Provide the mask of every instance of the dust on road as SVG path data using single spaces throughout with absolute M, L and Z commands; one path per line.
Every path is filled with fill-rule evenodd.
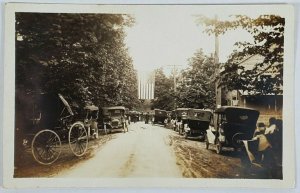
M 129 133 L 120 133 L 118 137 L 108 142 L 100 151 L 96 152 L 95 156 L 89 160 L 79 164 L 72 168 L 59 174 L 57 177 L 133 177 L 182 177 L 180 169 L 176 164 L 176 158 L 172 149 L 169 144 L 169 130 L 167 130 L 158 126 L 147 125 L 143 123 L 139 122 L 129 126 Z

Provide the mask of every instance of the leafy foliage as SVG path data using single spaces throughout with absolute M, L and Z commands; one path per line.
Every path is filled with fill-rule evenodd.
M 198 108 L 214 108 L 215 102 L 215 73 L 214 58 L 209 56 L 204 55 L 203 50 L 198 50 L 189 60 L 189 67 L 185 70 L 182 71 L 180 77 L 177 77 L 177 82 L 176 93 L 174 90 L 173 76 L 168 77 L 167 78 L 163 72 L 162 68 L 156 70 L 155 95 L 155 100 L 152 101 L 152 108 L 157 108 L 167 110 L 172 110 L 177 107 Z
M 263 95 L 266 94 L 275 94 L 282 93 L 283 77 L 283 66 L 284 44 L 284 33 L 285 19 L 279 16 L 273 15 L 262 15 L 255 19 L 250 18 L 246 16 L 237 15 L 235 21 L 218 21 L 215 19 L 211 19 L 201 16 L 197 21 L 207 26 L 206 32 L 209 34 L 215 33 L 220 34 L 224 33 L 228 30 L 239 28 L 243 28 L 253 35 L 254 40 L 254 44 L 246 42 L 237 42 L 236 46 L 243 51 L 236 51 L 230 56 L 229 60 L 225 63 L 223 71 L 220 75 L 220 86 L 225 85 L 229 90 L 236 89 L 244 90 Z M 263 62 L 255 64 L 252 70 L 245 70 L 240 64 L 241 61 L 246 58 L 255 55 L 260 55 L 264 57 Z
M 138 104 L 136 72 L 133 67 L 132 60 L 129 56 L 128 51 L 124 43 L 124 28 L 133 25 L 134 19 L 127 15 L 95 14 L 61 14 L 51 13 L 47 14 L 43 13 L 16 13 L 16 90 L 22 92 L 38 92 L 61 93 L 81 106 L 87 103 L 93 103 L 100 106 L 115 105 L 124 105 L 129 107 L 133 107 Z
M 182 72 L 182 80 L 178 88 L 178 98 L 179 106 L 183 107 L 194 108 L 213 108 L 215 103 L 215 73 L 214 58 L 209 56 L 204 55 L 203 50 L 198 50 L 194 55 L 194 56 L 189 59 L 189 68 Z
M 155 99 L 153 100 L 152 101 L 152 108 L 155 109 L 155 108 L 167 110 L 173 110 L 175 105 L 175 99 L 174 86 L 173 81 L 171 77 L 167 77 L 164 73 L 162 68 L 160 68 L 155 71 L 155 87 L 154 91 L 155 95 Z

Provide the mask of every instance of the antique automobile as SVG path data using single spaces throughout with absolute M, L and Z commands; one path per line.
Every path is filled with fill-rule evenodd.
M 16 96 L 16 146 L 16 151 L 20 147 L 20 143 L 26 148 L 30 146 L 33 157 L 38 163 L 45 165 L 49 165 L 55 162 L 59 157 L 61 153 L 62 145 L 69 143 L 69 147 L 73 154 L 78 157 L 84 155 L 88 147 L 88 133 L 83 123 L 79 121 L 75 122 L 75 115 L 66 99 L 60 94 L 51 94 L 37 93 L 35 94 L 24 94 Z
M 206 147 L 208 149 L 210 144 L 214 144 L 216 147 L 216 151 L 219 155 L 222 151 L 222 147 L 231 147 L 236 150 L 240 148 L 242 144 L 241 140 L 248 140 L 252 139 L 254 132 L 256 128 L 256 123 L 258 119 L 259 115 L 259 111 L 253 109 L 247 108 L 228 106 L 224 106 L 216 109 L 214 113 L 214 119 L 212 119 L 209 127 L 206 133 L 207 133 L 205 137 Z
M 108 132 L 117 131 L 123 131 L 124 133 L 129 130 L 126 124 L 125 109 L 125 107 L 121 106 L 114 106 L 112 107 L 104 107 L 103 110 L 104 119 L 103 119 L 105 131 L 106 129 Z
M 166 123 L 164 123 L 167 118 L 167 111 L 158 109 L 154 109 L 154 119 L 153 124 L 160 124 L 164 125 Z
M 87 129 L 88 133 L 88 136 L 95 137 L 93 138 L 97 139 L 99 135 L 98 134 L 98 120 L 99 108 L 97 106 L 93 105 L 89 105 L 84 108 L 85 112 L 84 124 Z
M 187 113 L 189 109 L 189 108 L 177 108 L 176 111 L 176 129 L 175 129 L 181 136 L 184 132 L 183 126 L 186 122 Z
M 131 118 L 131 122 L 134 122 L 135 123 L 139 121 L 140 119 L 141 113 L 137 111 L 129 111 L 129 115 Z
M 210 110 L 198 109 L 189 109 L 187 115 L 186 122 L 184 125 L 184 134 L 185 138 L 193 137 L 194 138 L 204 139 L 205 135 L 210 123 L 210 119 L 212 118 L 212 113 Z

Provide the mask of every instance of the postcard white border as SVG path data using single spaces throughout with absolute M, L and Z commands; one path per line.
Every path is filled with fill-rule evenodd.
M 247 188 L 251 187 L 260 188 L 290 188 L 295 186 L 295 146 L 294 107 L 294 42 L 295 38 L 294 29 L 294 11 L 293 6 L 289 5 L 203 5 L 107 5 L 51 4 L 10 3 L 9 3 L 5 4 L 5 23 L 4 46 L 4 93 L 3 116 L 3 182 L 5 187 L 16 188 L 51 187 L 133 187 L 175 187 L 179 188 L 186 187 L 243 187 Z M 72 13 L 122 13 L 133 14 L 141 10 L 146 11 L 162 11 L 171 10 L 191 13 L 204 13 L 210 10 L 222 12 L 222 14 L 243 14 L 246 12 L 255 12 L 265 14 L 278 14 L 286 19 L 285 31 L 284 80 L 283 114 L 284 126 L 283 134 L 284 138 L 283 163 L 283 180 L 263 180 L 241 179 L 198 179 L 182 178 L 178 179 L 172 178 L 92 178 L 70 178 L 66 179 L 58 178 L 13 178 L 14 168 L 14 155 L 13 151 L 14 147 L 14 118 L 15 64 L 15 12 Z

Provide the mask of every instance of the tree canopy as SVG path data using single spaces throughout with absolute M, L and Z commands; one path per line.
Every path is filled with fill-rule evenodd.
M 167 110 L 173 110 L 175 105 L 175 101 L 174 86 L 173 81 L 171 77 L 167 77 L 164 73 L 162 68 L 160 68 L 155 70 L 155 87 L 154 91 L 155 95 L 154 96 L 154 100 L 152 100 L 152 108 L 155 109 L 155 108 Z
M 124 40 L 125 35 L 124 28 L 129 27 L 134 24 L 134 19 L 127 15 L 105 14 L 37 13 L 16 13 L 16 91 L 22 93 L 37 92 L 61 93 L 81 106 L 87 103 L 93 103 L 100 106 L 117 105 L 123 105 L 131 107 L 138 105 L 136 72 L 133 67 L 132 60 L 129 55 Z
M 202 49 L 199 49 L 189 60 L 189 66 L 186 70 L 182 71 L 182 77 L 180 83 L 178 87 L 178 96 L 177 94 L 179 106 L 183 107 L 194 108 L 213 108 L 215 105 L 215 71 L 214 58 L 211 56 L 207 56 L 204 54 Z
M 214 57 L 205 55 L 202 50 L 198 50 L 188 61 L 189 65 L 187 69 L 181 71 L 179 76 L 176 77 L 177 84 L 175 93 L 173 78 L 174 79 L 173 75 L 167 77 L 164 73 L 162 68 L 156 70 L 155 85 L 155 98 L 152 102 L 152 108 L 157 108 L 167 110 L 172 110 L 177 107 L 198 108 L 214 108 L 215 104 L 215 74 Z
M 235 50 L 223 66 L 224 69 L 220 75 L 220 86 L 225 85 L 229 90 L 236 89 L 240 89 L 246 91 L 250 91 L 254 93 L 263 95 L 266 94 L 275 94 L 282 93 L 283 77 L 283 66 L 284 44 L 284 33 L 285 19 L 279 16 L 273 15 L 262 15 L 255 19 L 241 15 L 237 15 L 235 21 L 219 21 L 215 19 L 210 19 L 202 16 L 198 18 L 198 22 L 207 26 L 205 31 L 209 34 L 217 33 L 219 35 L 224 33 L 229 30 L 239 28 L 243 28 L 253 35 L 254 43 L 244 42 L 237 42 L 236 45 L 240 51 Z M 254 65 L 253 70 L 245 69 L 240 64 L 242 60 L 249 56 L 258 55 L 264 56 L 264 60 Z

